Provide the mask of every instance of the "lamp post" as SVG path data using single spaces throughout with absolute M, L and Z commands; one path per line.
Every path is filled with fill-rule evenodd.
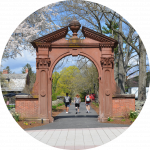
M 94 95 L 95 93 L 95 83 L 93 84 L 94 86 Z

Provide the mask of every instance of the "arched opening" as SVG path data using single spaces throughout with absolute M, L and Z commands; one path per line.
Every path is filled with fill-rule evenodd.
M 82 101 L 84 101 L 85 94 L 88 93 L 92 94 L 92 93 L 96 94 L 96 98 L 98 99 L 99 88 L 99 84 L 98 80 L 99 74 L 97 69 L 95 65 L 91 60 L 84 56 L 80 55 L 76 56 L 68 55 L 59 60 L 54 67 L 52 74 L 52 100 L 55 100 L 59 94 L 59 96 L 65 96 L 66 93 L 69 93 L 72 98 L 75 97 L 76 94 L 80 94 L 82 98 Z M 59 83 L 62 82 L 63 84 Z M 67 80 L 65 79 L 66 77 L 67 79 Z

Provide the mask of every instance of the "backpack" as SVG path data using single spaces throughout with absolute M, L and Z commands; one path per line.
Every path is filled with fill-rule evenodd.
M 89 96 L 86 96 L 86 101 L 88 102 L 92 101 L 91 100 Z
M 70 98 L 71 97 L 67 96 L 69 97 L 65 96 L 65 102 L 68 103 Z
M 80 100 L 80 98 L 75 97 L 75 103 L 78 104 L 79 104 Z

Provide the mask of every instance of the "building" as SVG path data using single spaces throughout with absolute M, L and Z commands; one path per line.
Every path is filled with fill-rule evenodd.
M 3 82 L 2 80 L 3 84 L 1 84 L 1 88 L 3 93 L 13 93 L 11 92 L 17 93 L 21 93 L 26 85 L 30 84 L 29 83 L 28 69 L 26 69 L 26 73 L 24 74 L 8 74 L 8 71 L 7 70 L 3 70 L 2 76 L 3 80 Z
M 138 87 L 139 77 L 140 76 L 136 76 L 127 80 L 127 86 L 130 87 Z M 150 79 L 150 72 L 147 72 L 146 85 L 146 87 L 149 87 Z

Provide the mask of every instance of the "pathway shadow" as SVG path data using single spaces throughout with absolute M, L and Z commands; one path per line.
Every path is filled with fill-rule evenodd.
M 54 120 L 65 118 L 98 118 L 98 115 L 89 115 L 91 116 L 85 115 L 71 115 L 67 116 L 58 116 L 54 117 Z

